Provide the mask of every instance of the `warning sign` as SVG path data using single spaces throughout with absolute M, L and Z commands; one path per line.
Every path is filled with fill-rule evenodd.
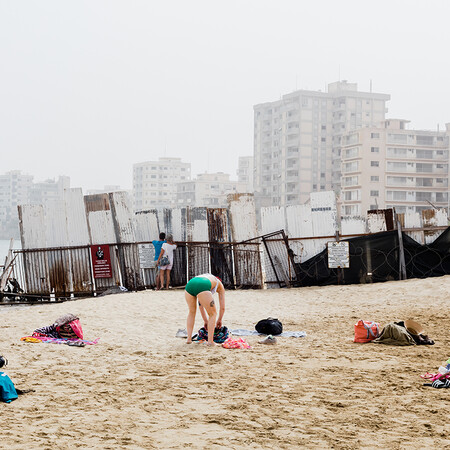
M 153 244 L 139 244 L 139 257 L 141 270 L 142 269 L 154 268 L 156 266 L 156 262 L 154 260 L 154 256 L 155 252 L 154 249 Z
M 350 268 L 349 261 L 349 245 L 348 241 L 342 241 L 340 242 L 327 242 L 328 254 L 328 268 Z
M 112 277 L 112 273 L 110 256 L 109 245 L 91 245 L 91 255 L 93 264 L 93 268 L 94 278 L 108 278 Z

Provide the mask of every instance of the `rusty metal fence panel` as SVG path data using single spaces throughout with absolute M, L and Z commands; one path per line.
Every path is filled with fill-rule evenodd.
M 187 241 L 192 243 L 188 248 L 187 263 L 188 261 L 188 279 L 201 274 L 210 272 L 209 255 L 209 250 L 207 245 L 208 239 L 207 209 L 203 207 L 195 207 L 193 208 L 187 208 L 186 214 L 187 234 Z
M 294 276 L 293 254 L 290 250 L 287 238 L 283 230 L 278 231 L 261 237 L 263 245 L 263 265 L 265 276 L 265 283 L 268 288 L 290 287 Z
M 209 208 L 207 211 L 208 225 L 208 237 L 210 248 L 210 258 L 211 272 L 221 278 L 223 283 L 226 288 L 234 286 L 234 282 L 232 258 L 232 250 L 231 245 L 225 243 L 231 241 L 231 233 L 229 225 L 228 210 L 224 208 Z

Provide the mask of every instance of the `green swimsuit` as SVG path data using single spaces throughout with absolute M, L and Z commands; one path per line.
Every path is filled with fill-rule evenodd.
M 212 284 L 210 280 L 208 278 L 200 276 L 197 276 L 193 278 L 186 284 L 185 290 L 191 295 L 195 297 L 197 297 L 199 293 L 212 290 Z M 215 292 L 216 288 L 214 291 Z

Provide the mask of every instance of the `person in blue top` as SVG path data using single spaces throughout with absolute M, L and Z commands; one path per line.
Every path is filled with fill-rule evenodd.
M 166 239 L 165 241 L 166 236 L 164 232 L 159 233 L 159 240 L 153 240 L 152 243 L 155 249 L 155 253 L 154 260 L 155 262 L 158 261 L 161 252 L 162 246 L 166 241 Z M 160 289 L 161 288 L 160 281 L 160 276 L 159 271 L 157 271 L 156 276 L 156 289 Z

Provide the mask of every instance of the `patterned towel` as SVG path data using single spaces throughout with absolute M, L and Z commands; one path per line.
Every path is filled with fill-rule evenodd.
M 80 339 L 72 339 L 56 338 L 45 336 L 26 336 L 21 338 L 22 341 L 29 342 L 39 342 L 59 344 L 64 344 L 73 345 L 76 343 L 82 343 L 86 345 L 93 345 L 97 344 L 100 338 L 94 339 L 96 340 L 91 341 Z

